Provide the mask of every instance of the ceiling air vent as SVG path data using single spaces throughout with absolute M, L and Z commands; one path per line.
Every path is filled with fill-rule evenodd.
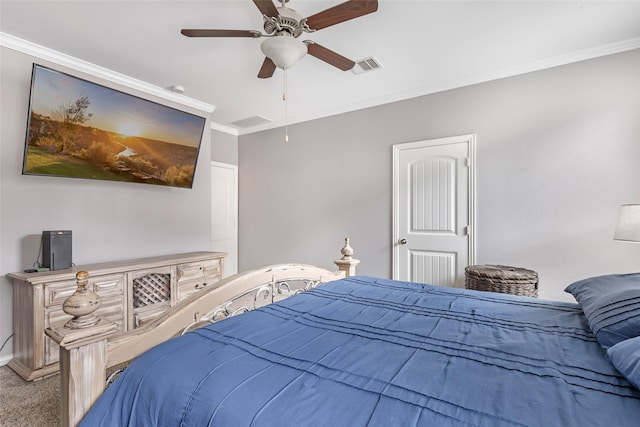
M 362 74 L 362 73 L 376 70 L 382 68 L 382 66 L 378 60 L 374 57 L 369 57 L 356 61 L 356 65 L 352 69 L 353 74 Z
M 240 128 L 246 128 L 261 125 L 267 123 L 271 123 L 272 120 L 262 116 L 257 115 L 232 122 L 230 124 Z

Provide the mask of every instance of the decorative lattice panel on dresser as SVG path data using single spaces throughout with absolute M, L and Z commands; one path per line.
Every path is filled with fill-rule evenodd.
M 137 308 L 164 302 L 169 302 L 171 298 L 171 275 L 169 274 L 151 273 L 133 280 L 133 307 Z

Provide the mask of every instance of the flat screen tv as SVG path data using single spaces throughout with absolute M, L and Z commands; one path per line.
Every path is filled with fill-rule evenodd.
M 187 188 L 192 188 L 198 156 L 205 125 L 205 118 L 135 96 L 45 67 L 33 64 L 27 128 L 22 174 L 27 175 L 43 175 L 132 182 Z

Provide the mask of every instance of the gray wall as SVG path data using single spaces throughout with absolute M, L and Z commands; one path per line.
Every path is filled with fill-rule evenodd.
M 344 236 L 350 236 L 357 255 L 362 261 L 359 273 L 390 278 L 391 270 L 392 144 L 472 133 L 477 134 L 477 263 L 497 263 L 532 268 L 541 275 L 540 296 L 551 299 L 571 299 L 562 289 L 573 280 L 598 274 L 637 271 L 640 266 L 640 245 L 612 241 L 620 204 L 640 201 L 640 50 L 623 53 L 290 126 L 288 143 L 284 143 L 282 128 L 239 137 L 240 177 L 240 270 L 284 260 L 307 262 L 331 267 Z
M 211 130 L 211 160 L 223 163 L 238 165 L 238 136 L 233 135 L 216 130 Z
M 2 47 L 0 82 L 0 341 L 12 334 L 11 286 L 3 275 L 29 267 L 37 256 L 40 232 L 47 229 L 73 229 L 74 262 L 78 264 L 208 249 L 210 232 L 210 170 L 205 159 L 240 165 L 240 269 L 281 261 L 309 262 L 332 268 L 343 238 L 350 235 L 364 274 L 389 278 L 391 269 L 391 150 L 393 144 L 475 132 L 479 138 L 477 171 L 478 263 L 501 263 L 535 268 L 541 275 L 541 295 L 546 298 L 567 299 L 562 290 L 569 282 L 590 275 L 639 270 L 640 246 L 611 241 L 620 203 L 640 202 L 640 78 L 640 54 L 638 50 L 291 126 L 289 143 L 284 143 L 282 128 L 238 137 L 214 131 L 205 133 L 193 190 L 187 190 L 119 183 L 21 175 L 31 64 L 35 62 L 64 69 Z M 0 360 L 13 352 L 10 342 L 0 355 Z
M 39 241 L 42 230 L 69 229 L 73 230 L 73 262 L 78 265 L 89 263 L 210 249 L 210 142 L 209 121 L 204 134 L 193 189 L 181 189 L 139 184 L 21 175 L 32 63 L 36 62 L 113 87 L 117 86 L 3 47 L 1 51 L 1 87 L 0 203 L 0 344 L 12 333 L 12 288 L 4 274 L 29 268 L 38 257 Z M 0 355 L 2 359 L 13 352 L 10 342 Z M 123 91 L 154 100 L 147 95 L 119 87 Z M 154 99 L 161 103 L 169 105 L 166 101 Z M 171 105 L 187 111 L 186 107 Z M 190 111 L 201 116 L 206 113 Z

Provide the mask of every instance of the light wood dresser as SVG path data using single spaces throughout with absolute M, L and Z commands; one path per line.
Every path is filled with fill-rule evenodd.
M 75 276 L 78 271 L 87 271 L 89 275 L 89 284 L 101 299 L 101 306 L 95 313 L 117 324 L 121 333 L 133 330 L 151 321 L 181 300 L 220 280 L 224 271 L 224 258 L 227 253 L 215 252 L 194 252 L 188 253 L 77 266 L 68 269 L 37 273 L 11 273 L 6 276 L 13 282 L 14 358 L 8 363 L 12 369 L 28 382 L 58 372 L 59 348 L 44 332 L 50 326 L 66 322 L 71 317 L 62 311 L 62 304 L 75 290 L 77 285 Z

